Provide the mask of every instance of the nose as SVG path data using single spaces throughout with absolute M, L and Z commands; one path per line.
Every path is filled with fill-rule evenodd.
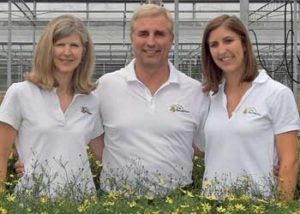
M 63 51 L 64 54 L 66 55 L 70 55 L 71 53 L 71 47 L 69 45 L 65 45 Z
M 149 35 L 147 39 L 147 45 L 150 46 L 154 46 L 155 44 L 155 36 L 153 35 Z
M 221 54 L 225 53 L 226 51 L 226 46 L 222 43 L 220 43 L 218 47 L 218 53 Z

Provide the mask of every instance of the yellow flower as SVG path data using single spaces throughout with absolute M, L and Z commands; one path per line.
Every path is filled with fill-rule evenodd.
M 92 196 L 90 200 L 90 202 L 96 204 L 97 202 L 97 196 Z
M 218 199 L 213 195 L 209 196 L 208 195 L 207 199 L 213 201 Z
M 12 202 L 14 202 L 16 198 L 16 195 L 14 194 L 8 194 L 6 197 L 7 201 Z
M 181 192 L 185 194 L 186 194 L 187 191 L 183 189 L 180 189 Z
M 216 208 L 217 213 L 225 213 L 226 211 L 226 209 L 221 206 Z
M 187 191 L 186 194 L 187 196 L 192 198 L 193 197 L 194 197 L 193 193 L 189 191 Z
M 172 213 L 170 214 L 179 214 L 180 212 L 178 207 L 176 210 L 172 211 Z
M 210 180 L 203 180 L 203 185 L 204 187 L 209 186 L 213 185 L 212 184 Z
M 167 196 L 167 197 L 165 201 L 165 202 L 169 204 L 173 204 L 173 199 Z
M 85 200 L 83 204 L 86 208 L 87 207 L 90 205 L 90 201 L 86 199 Z
M 240 196 L 240 199 L 244 201 L 246 201 L 250 200 L 250 197 L 247 195 L 244 195 Z
M 163 185 L 164 183 L 164 179 L 160 176 L 158 176 L 158 181 L 160 185 Z
M 48 197 L 46 196 L 41 196 L 40 198 L 40 202 L 43 204 L 47 203 L 48 201 Z
M 97 161 L 95 162 L 97 167 L 102 167 L 102 164 L 99 160 L 95 160 Z
M 7 186 L 11 186 L 14 185 L 10 182 L 5 182 L 5 185 Z
M 113 191 L 111 191 L 110 193 L 109 191 L 108 198 L 112 199 L 116 199 L 117 197 L 117 192 Z
M 130 208 L 131 206 L 131 208 L 136 206 L 136 202 L 134 200 L 132 201 L 129 203 L 128 202 L 129 206 Z
M 235 207 L 236 210 L 239 211 L 246 211 L 246 209 L 244 205 L 240 204 L 236 204 Z
M 0 207 L 0 214 L 7 214 L 7 210 L 4 208 Z
M 188 204 L 184 204 L 179 206 L 182 208 L 188 208 L 190 206 Z
M 78 212 L 81 213 L 85 212 L 86 210 L 85 206 L 84 205 L 80 205 L 77 209 Z
M 209 203 L 205 203 L 203 204 L 202 205 L 203 213 L 210 213 L 211 209 L 211 205 Z
M 105 202 L 104 201 L 103 206 L 113 206 L 114 204 L 114 202 Z
M 152 196 L 145 195 L 147 196 L 144 197 L 148 200 L 154 200 L 154 197 Z
M 256 205 L 253 205 L 253 207 L 252 205 L 253 213 L 258 214 L 263 214 L 264 212 L 264 207 Z
M 122 190 L 125 191 L 131 191 L 131 189 L 129 185 L 125 184 L 122 185 Z

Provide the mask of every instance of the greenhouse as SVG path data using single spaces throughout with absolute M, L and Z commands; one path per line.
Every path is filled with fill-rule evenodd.
M 23 73 L 30 70 L 33 50 L 41 32 L 50 19 L 61 14 L 72 14 L 81 18 L 88 27 L 92 35 L 96 52 L 96 69 L 94 78 L 96 79 L 105 73 L 117 70 L 125 65 L 134 57 L 130 43 L 129 33 L 130 19 L 133 11 L 138 5 L 151 2 L 144 0 L 130 0 L 126 1 L 116 0 L 90 0 L 82 1 L 72 0 L 67 2 L 47 0 L 12 0 L 8 1 L 0 1 L 0 20 L 1 24 L 0 35 L 1 48 L 0 63 L 0 90 L 5 91 L 12 82 L 22 81 Z M 158 0 L 152 2 L 161 4 L 173 13 L 175 21 L 175 40 L 169 58 L 179 69 L 194 78 L 201 80 L 201 67 L 199 59 L 202 33 L 207 21 L 221 14 L 231 14 L 240 17 L 249 29 L 257 59 L 261 67 L 266 69 L 271 76 L 287 85 L 297 94 L 298 76 L 298 67 L 299 61 L 297 44 L 299 43 L 297 36 L 299 29 L 299 6 L 296 1 L 280 0 L 263 1 L 259 0 L 255 1 L 247 0 L 240 1 L 228 0 L 164 0 Z
M 299 46 L 300 42 L 300 1 L 292 0 L 75 0 L 0 0 L 0 195 L 0 214 L 17 213 L 134 213 L 156 214 L 287 213 L 300 214 L 300 134 L 300 66 Z

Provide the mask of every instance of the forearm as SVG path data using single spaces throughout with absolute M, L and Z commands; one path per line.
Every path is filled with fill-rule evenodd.
M 201 157 L 204 157 L 204 152 L 199 149 L 195 144 L 192 144 L 194 151 L 194 155 Z
M 16 130 L 14 129 L 10 126 L 1 122 L 0 123 L 0 189 L 1 187 L 3 188 L 4 187 L 4 183 L 6 179 L 7 170 L 7 166 L 9 155 L 10 155 L 13 143 L 16 136 Z
M 7 159 L 5 158 L 4 157 L 1 151 L 0 153 L 0 192 L 5 189 L 5 184 L 7 172 Z
M 94 139 L 90 142 L 89 146 L 91 150 L 93 157 L 96 158 L 96 159 L 101 161 L 102 159 L 102 155 L 104 147 L 104 135 L 102 135 Z
M 283 200 L 289 201 L 293 199 L 294 195 L 295 187 L 296 189 L 297 180 L 298 168 L 298 164 L 297 160 L 296 160 L 291 163 L 280 163 L 279 173 L 278 178 L 278 185 L 279 197 Z

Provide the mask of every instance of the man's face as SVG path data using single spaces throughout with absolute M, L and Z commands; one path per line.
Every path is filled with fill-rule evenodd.
M 131 35 L 131 39 L 136 58 L 136 64 L 137 64 L 143 67 L 159 67 L 165 65 L 168 61 L 168 57 L 169 51 L 171 47 L 173 39 L 173 35 L 170 31 L 171 25 L 163 14 L 155 17 L 144 17 L 137 19 L 133 25 L 133 31 Z

